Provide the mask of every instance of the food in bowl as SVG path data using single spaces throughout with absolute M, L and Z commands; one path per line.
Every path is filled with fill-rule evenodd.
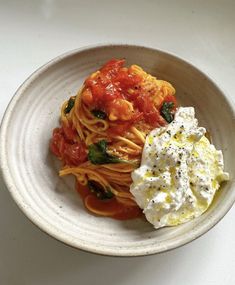
M 197 128 L 197 121 L 194 117 L 194 109 L 178 107 L 175 95 L 175 89 L 169 82 L 155 78 L 136 65 L 124 67 L 125 61 L 113 59 L 108 62 L 97 71 L 91 74 L 86 80 L 76 96 L 72 97 L 62 105 L 60 128 L 54 129 L 49 149 L 63 162 L 63 167 L 60 171 L 60 176 L 72 174 L 76 177 L 78 184 L 77 188 L 88 210 L 98 215 L 111 217 L 117 219 L 129 219 L 138 217 L 142 215 L 142 209 L 148 221 L 152 223 L 155 228 L 180 224 L 200 215 L 209 207 L 221 182 L 228 179 L 228 174 L 223 171 L 223 157 L 221 151 L 217 151 L 205 136 L 205 128 Z
M 221 182 L 229 179 L 229 174 L 223 171 L 224 165 L 222 152 L 215 149 L 214 145 L 209 142 L 205 135 L 206 129 L 198 126 L 198 124 L 193 107 L 179 107 L 176 112 L 174 119 L 169 125 L 159 128 L 154 129 L 147 137 L 142 156 L 141 166 L 132 173 L 133 182 L 130 190 L 136 200 L 138 205 L 142 208 L 148 221 L 153 224 L 155 228 L 178 225 L 199 216 L 206 211 L 212 202 L 215 194 L 219 187 Z

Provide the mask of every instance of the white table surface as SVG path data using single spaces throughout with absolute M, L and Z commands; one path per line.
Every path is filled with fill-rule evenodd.
M 54 57 L 66 51 L 90 44 L 105 42 L 121 42 L 142 44 L 170 51 L 190 61 L 214 78 L 227 93 L 231 100 L 235 98 L 235 15 L 235 1 L 186 1 L 159 1 L 149 0 L 135 1 L 113 0 L 91 1 L 34 0 L 14 1 L 0 0 L 0 120 L 10 99 L 20 84 L 36 69 Z M 43 233 L 22 214 L 13 201 L 4 185 L 0 179 L 0 285 L 15 285 L 41 284 L 45 285 L 84 284 L 110 284 L 114 285 L 125 284 L 177 284 L 184 285 L 235 284 L 235 208 L 234 206 L 221 222 L 208 233 L 190 244 L 166 253 L 147 257 L 129 258 L 119 258 L 99 256 L 73 249 L 57 241 Z

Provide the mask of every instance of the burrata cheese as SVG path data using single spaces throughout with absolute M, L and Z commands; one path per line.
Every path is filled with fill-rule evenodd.
M 131 173 L 133 182 L 130 189 L 137 203 L 142 209 L 148 221 L 153 224 L 155 228 L 178 225 L 199 216 L 208 209 L 221 182 L 229 179 L 229 175 L 224 170 L 223 156 L 221 151 L 216 149 L 214 145 L 205 137 L 206 129 L 202 127 L 198 127 L 198 122 L 195 116 L 195 112 L 193 107 L 181 107 L 176 111 L 174 120 L 165 127 L 155 129 L 147 136 L 142 155 L 141 166 Z

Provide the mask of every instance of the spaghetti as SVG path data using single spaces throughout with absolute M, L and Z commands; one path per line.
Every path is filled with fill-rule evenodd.
M 75 176 L 78 183 L 78 191 L 83 199 L 85 205 L 88 210 L 98 215 L 107 216 L 119 219 L 126 219 L 138 217 L 141 212 L 129 190 L 130 184 L 132 183 L 131 172 L 139 166 L 146 135 L 153 129 L 162 126 L 168 123 L 176 108 L 175 90 L 170 83 L 155 78 L 136 65 L 132 65 L 128 68 L 124 66 L 124 60 L 113 59 L 108 62 L 99 70 L 89 76 L 76 96 L 72 97 L 62 105 L 60 120 L 61 127 L 54 129 L 50 147 L 51 151 L 63 162 L 63 168 L 59 171 L 60 176 L 71 174 Z

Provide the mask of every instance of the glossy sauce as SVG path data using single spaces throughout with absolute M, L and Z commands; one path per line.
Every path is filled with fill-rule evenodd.
M 89 189 L 85 186 L 78 184 L 77 186 L 77 190 L 83 200 L 83 202 L 86 208 L 90 211 L 95 214 L 113 218 L 115 219 L 122 220 L 133 219 L 139 217 L 143 215 L 141 210 L 137 205 L 135 206 L 127 206 L 118 202 L 115 197 L 110 199 L 101 200 L 97 198 L 94 194 L 91 193 Z
M 146 91 L 141 88 L 141 83 L 143 79 L 140 75 L 133 74 L 130 68 L 123 67 L 125 60 L 117 60 L 113 59 L 104 65 L 99 71 L 88 78 L 85 82 L 85 89 L 82 95 L 83 102 L 91 109 L 99 109 L 105 112 L 109 115 L 113 110 L 119 114 L 123 114 L 124 117 L 129 115 L 129 118 L 124 120 L 132 124 L 142 119 L 152 127 L 156 127 L 166 124 L 165 120 L 160 116 L 159 110 L 155 107 L 151 97 Z M 134 109 L 130 115 L 129 105 L 122 101 L 131 102 Z M 120 128 L 115 132 L 120 133 Z M 121 131 L 126 131 L 123 127 Z M 129 92 L 130 88 L 132 92 Z

